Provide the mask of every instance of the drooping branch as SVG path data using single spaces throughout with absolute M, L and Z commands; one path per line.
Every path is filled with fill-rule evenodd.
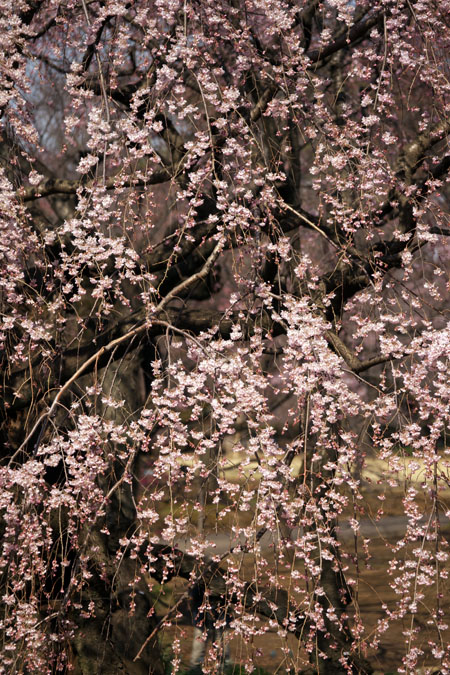
M 99 349 L 87 359 L 59 389 L 52 403 L 46 412 L 42 414 L 33 426 L 16 452 L 16 454 L 21 452 L 26 446 L 44 420 L 50 419 L 64 393 L 69 389 L 71 385 L 91 368 L 97 368 L 99 360 L 115 350 L 119 346 L 123 343 L 127 343 L 133 340 L 146 330 L 151 323 L 151 316 L 146 321 L 137 325 L 122 336 L 117 337 Z M 163 312 L 167 304 L 181 292 L 206 277 L 212 267 L 222 251 L 224 242 L 220 239 L 201 270 L 182 282 L 164 297 L 155 308 L 154 313 L 156 317 Z
M 303 611 L 291 600 L 290 593 L 283 588 L 275 588 L 249 582 L 244 582 L 239 596 L 230 592 L 222 570 L 215 562 L 207 561 L 200 567 L 196 558 L 182 551 L 175 546 L 171 546 L 164 544 L 153 544 L 150 549 L 152 561 L 152 575 L 158 582 L 167 581 L 174 577 L 179 577 L 189 580 L 189 588 L 200 582 L 208 588 L 209 595 L 223 600 L 225 606 L 238 602 L 245 611 L 254 611 L 262 616 L 275 621 L 284 628 L 288 627 L 289 632 L 301 639 L 310 626 L 310 621 Z M 353 652 L 351 660 L 358 673 L 371 674 L 373 670 L 369 663 L 359 655 Z M 177 612 L 179 606 L 189 597 L 189 591 L 186 591 L 166 616 L 161 619 L 161 624 L 168 620 Z M 330 664 L 330 668 L 335 668 L 334 673 L 347 672 L 339 667 L 339 651 L 336 656 L 336 663 Z M 349 649 L 343 638 L 340 645 L 341 649 Z M 170 567 L 166 565 L 170 559 Z M 148 638 L 153 638 L 153 633 Z M 309 670 L 305 672 L 317 672 Z M 148 553 L 143 551 L 144 556 Z

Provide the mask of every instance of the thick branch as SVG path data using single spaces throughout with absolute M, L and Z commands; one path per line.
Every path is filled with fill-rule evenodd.
M 316 64 L 331 55 L 343 48 L 347 48 L 362 38 L 366 36 L 369 31 L 379 22 L 383 14 L 383 11 L 378 11 L 372 16 L 353 25 L 351 29 L 347 31 L 340 37 L 324 48 L 315 50 L 309 53 L 308 56 L 312 64 Z
M 357 374 L 366 370 L 372 367 L 396 359 L 391 356 L 378 356 L 361 362 L 358 358 L 334 331 L 328 330 L 326 333 L 326 339 L 336 353 L 343 358 L 353 373 Z
M 419 168 L 425 158 L 427 153 L 432 146 L 441 141 L 450 133 L 450 119 L 445 119 L 430 130 L 418 135 L 416 139 L 407 145 L 402 154 L 401 164 L 403 164 L 407 170 L 407 173 L 412 174 Z
M 76 194 L 81 187 L 91 188 L 98 184 L 98 181 L 93 180 L 87 181 L 82 179 L 78 180 L 52 179 L 43 180 L 38 186 L 22 187 L 17 192 L 17 197 L 23 201 L 26 202 L 56 194 Z M 168 181 L 175 177 L 165 168 L 157 169 L 144 180 L 131 177 L 122 178 L 119 176 L 112 177 L 107 180 L 104 187 L 108 190 L 133 187 L 143 187 L 163 183 Z

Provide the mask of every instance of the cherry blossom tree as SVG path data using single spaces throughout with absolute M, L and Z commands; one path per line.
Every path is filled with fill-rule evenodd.
M 448 570 L 449 402 L 448 364 L 450 353 L 447 174 L 449 170 L 449 0 L 80 0 L 1 0 L 0 339 L 2 365 L 1 442 L 1 673 L 164 673 L 164 636 L 170 635 L 172 673 L 184 670 L 183 649 L 191 634 L 181 619 L 193 588 L 201 589 L 203 615 L 213 606 L 218 632 L 225 627 L 234 663 L 252 673 L 265 640 L 274 634 L 283 647 L 272 672 L 321 673 L 370 673 L 383 668 L 384 639 L 394 629 L 401 648 L 398 673 L 450 672 L 450 646 L 445 603 Z M 404 529 L 384 541 L 385 557 L 373 558 L 373 542 L 362 527 L 371 517 L 383 526 L 383 504 L 392 494 L 404 510 Z M 389 602 L 377 597 L 372 615 L 362 601 L 364 571 L 370 564 L 392 591 Z M 219 672 L 225 647 L 209 643 L 203 672 Z M 382 466 L 376 485 L 369 483 L 369 462 Z M 176 581 L 178 590 L 164 607 L 159 598 Z

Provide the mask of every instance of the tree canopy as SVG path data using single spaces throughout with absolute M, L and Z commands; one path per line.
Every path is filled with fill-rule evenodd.
M 202 588 L 203 607 L 226 632 L 236 666 L 250 672 L 267 658 L 272 635 L 281 646 L 271 672 L 335 674 L 385 672 L 386 638 L 395 632 L 398 673 L 450 673 L 447 589 L 449 515 L 449 240 L 448 181 L 450 3 L 446 0 L 65 0 L 0 0 L 0 356 L 2 367 L 0 421 L 1 673 L 143 674 L 185 670 L 184 646 L 190 634 L 183 621 L 192 588 Z M 210 644 L 203 672 L 220 671 L 224 645 Z M 374 590 L 375 575 L 385 580 L 389 599 Z

